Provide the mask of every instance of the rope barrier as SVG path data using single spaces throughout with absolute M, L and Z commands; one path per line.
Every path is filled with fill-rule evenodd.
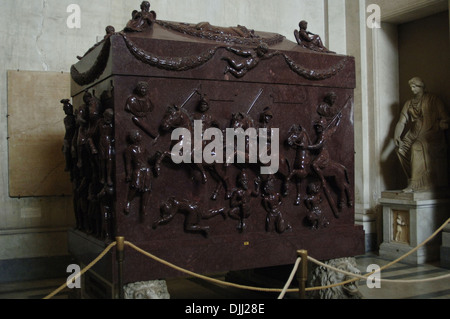
M 325 267 L 336 272 L 339 272 L 348 276 L 352 276 L 356 278 L 357 279 L 361 279 L 365 280 L 376 272 L 378 272 L 381 270 L 374 271 L 370 273 L 368 273 L 364 275 L 360 275 L 343 270 L 323 263 L 318 260 L 311 257 L 308 257 L 308 259 L 320 266 Z M 403 280 L 401 279 L 381 279 L 383 278 L 376 279 L 381 282 L 400 283 L 408 283 L 421 282 L 437 280 L 445 279 L 450 277 L 450 273 L 443 275 L 439 276 L 430 278 L 418 279 Z
M 364 275 L 364 279 L 376 273 L 386 269 L 400 261 L 404 259 L 415 252 L 431 240 L 450 222 L 450 217 L 431 235 L 425 240 L 420 244 L 408 252 L 391 262 L 385 265 L 374 271 Z M 326 289 L 335 287 L 356 281 L 360 279 L 357 275 L 353 273 L 349 273 L 353 278 L 342 282 L 325 286 L 316 287 L 312 287 L 306 288 L 306 291 L 310 291 L 317 290 Z M 333 271 L 344 272 L 341 270 L 333 267 L 329 265 L 325 265 L 312 257 L 308 256 L 308 259 L 317 264 L 323 264 L 323 266 L 329 268 L 334 268 Z M 450 274 L 441 276 L 438 277 L 425 279 L 421 279 L 420 282 L 442 279 L 446 278 L 450 276 Z M 396 282 L 401 283 L 411 282 L 414 280 L 399 280 Z M 388 281 L 388 278 L 383 280 Z M 396 281 L 391 280 L 392 283 Z
M 167 266 L 184 273 L 189 275 L 195 277 L 215 283 L 221 285 L 237 288 L 256 291 L 269 292 L 281 292 L 283 289 L 271 288 L 262 288 L 243 285 L 232 283 L 227 282 L 195 273 L 175 265 L 171 263 L 161 259 L 145 251 L 133 244 L 125 240 L 125 245 L 127 245 L 139 252 Z M 298 289 L 294 289 L 293 291 L 298 291 Z
M 288 279 L 288 280 L 283 288 L 283 289 L 277 299 L 283 299 L 286 292 L 291 284 L 294 277 L 297 272 L 301 259 L 302 258 L 298 257 L 295 263 L 292 271 Z
M 231 283 L 201 275 L 175 265 L 151 254 L 147 252 L 128 241 L 124 241 L 124 244 L 162 264 L 189 275 L 195 277 L 212 282 L 216 284 L 242 289 L 265 292 L 281 292 L 277 299 L 282 299 L 286 292 L 298 292 L 299 288 L 288 289 L 301 262 L 301 258 L 297 258 L 292 271 L 285 285 L 282 289 L 274 288 L 265 288 L 255 287 Z M 348 272 L 323 263 L 308 255 L 307 259 L 316 264 L 334 271 L 343 273 L 354 278 L 339 283 L 323 286 L 305 288 L 305 291 L 309 291 L 327 289 L 343 285 L 362 279 L 366 279 L 370 276 L 387 268 L 393 265 L 407 257 L 422 247 L 432 239 L 450 222 L 450 218 L 430 236 L 419 245 L 407 253 L 382 267 L 364 275 L 360 275 Z M 76 280 L 93 266 L 118 243 L 116 241 L 109 244 L 104 251 L 79 273 L 72 280 Z M 406 280 L 399 280 L 379 279 L 382 281 L 396 283 L 406 283 L 431 281 L 444 279 L 450 277 L 450 274 L 440 276 L 431 278 Z M 49 299 L 67 287 L 67 282 L 62 285 L 43 299 Z
M 404 259 L 410 255 L 415 252 L 431 240 L 441 231 L 443 230 L 446 225 L 450 222 L 450 218 L 449 218 L 431 235 L 429 237 L 416 247 L 407 253 L 384 266 L 379 269 L 378 271 L 384 270 L 385 269 L 400 261 Z
M 72 278 L 75 280 L 85 273 L 86 272 L 92 267 L 109 252 L 110 249 L 116 245 L 116 242 L 114 241 L 106 247 L 106 249 L 96 258 L 82 270 Z M 66 280 L 66 282 L 54 291 L 42 299 L 49 299 L 67 287 L 68 282 Z

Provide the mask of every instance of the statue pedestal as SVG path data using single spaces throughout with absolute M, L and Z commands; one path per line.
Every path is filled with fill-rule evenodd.
M 380 203 L 383 207 L 383 242 L 380 247 L 379 256 L 389 259 L 395 259 L 405 254 L 420 244 L 430 236 L 445 222 L 449 215 L 450 199 L 450 190 L 446 189 L 441 191 L 418 192 L 406 193 L 399 191 L 388 191 L 382 192 Z M 402 260 L 407 263 L 418 264 L 439 259 L 441 242 L 441 234 L 438 234 L 435 238 L 404 259 Z

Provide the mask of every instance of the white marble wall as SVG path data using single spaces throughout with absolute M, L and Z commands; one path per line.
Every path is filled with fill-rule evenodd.
M 44 0 L 40 1 L 4 0 L 1 5 L 0 18 L 4 29 L 0 34 L 1 53 L 0 58 L 0 248 L 0 260 L 61 255 L 67 254 L 66 237 L 67 226 L 73 224 L 73 214 L 71 210 L 71 197 L 10 198 L 8 190 L 8 168 L 7 115 L 8 111 L 7 98 L 7 70 L 19 70 L 68 72 L 70 67 L 76 60 L 76 55 L 81 54 L 95 42 L 96 34 L 103 34 L 104 27 L 111 22 L 113 16 L 119 20 L 127 20 L 124 12 L 119 8 L 115 10 L 122 13 L 113 15 L 111 11 L 117 1 L 98 1 Z M 69 29 L 66 24 L 67 16 L 67 6 L 72 3 L 79 3 L 82 9 L 82 27 L 78 29 Z M 49 107 L 54 107 L 57 112 L 61 111 L 59 101 L 51 101 Z M 40 214 L 24 214 L 31 209 Z M 32 100 L 29 108 L 33 107 Z

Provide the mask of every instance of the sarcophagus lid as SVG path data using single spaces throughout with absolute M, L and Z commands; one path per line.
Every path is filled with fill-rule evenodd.
M 355 87 L 354 66 L 354 58 L 335 54 L 324 47 L 319 37 L 310 43 L 302 42 L 300 34 L 303 28 L 293 31 L 298 43 L 287 40 L 285 36 L 275 33 L 256 31 L 240 25 L 233 27 L 218 27 L 206 22 L 194 24 L 156 20 L 156 13 L 151 14 L 152 20 L 142 17 L 138 12 L 122 31 L 117 32 L 110 26 L 106 28 L 105 38 L 88 51 L 82 59 L 70 69 L 75 84 L 72 93 L 76 93 L 86 87 L 111 75 L 136 75 L 162 77 L 202 78 L 216 80 L 240 80 L 271 83 L 312 83 L 321 86 L 340 86 L 350 88 Z M 227 61 L 230 54 L 241 58 L 243 64 L 236 67 Z M 259 64 L 267 63 L 270 59 L 270 68 L 258 68 Z

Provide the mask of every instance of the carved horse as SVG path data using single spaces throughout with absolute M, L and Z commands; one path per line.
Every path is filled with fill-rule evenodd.
M 322 181 L 324 192 L 333 210 L 335 217 L 339 217 L 339 212 L 344 207 L 345 198 L 347 198 L 347 204 L 350 208 L 353 204 L 352 195 L 350 189 L 350 183 L 347 170 L 345 166 L 331 159 L 328 151 L 326 145 L 329 141 L 337 129 L 342 115 L 340 111 L 331 121 L 329 121 L 321 117 L 314 125 L 317 135 L 317 142 L 313 145 L 309 145 L 307 149 L 319 152 L 311 164 L 312 168 Z M 329 192 L 325 178 L 334 179 L 338 192 L 338 209 L 337 211 Z
M 205 184 L 208 180 L 206 172 L 207 170 L 217 183 L 216 187 L 211 197 L 215 201 L 222 186 L 225 186 L 226 195 L 227 200 L 231 196 L 225 165 L 215 162 L 210 164 L 205 162 L 202 159 L 202 163 L 195 163 L 193 159 L 194 154 L 191 151 L 191 162 L 200 172 L 202 176 L 202 182 Z M 163 131 L 169 131 L 178 128 L 187 128 L 193 137 L 193 122 L 192 117 L 185 109 L 174 106 L 169 106 L 161 122 L 161 127 Z M 160 167 L 164 158 L 171 157 L 171 151 L 164 151 L 166 152 L 161 152 L 156 161 L 155 167 L 157 176 L 160 174 Z M 205 146 L 205 142 L 203 142 L 203 147 Z
M 350 184 L 346 167 L 343 165 L 331 159 L 328 151 L 324 146 L 325 142 L 335 128 L 331 128 L 329 132 L 318 131 L 319 135 L 318 142 L 314 145 L 310 145 L 310 140 L 306 132 L 299 126 L 293 126 L 290 131 L 290 135 L 288 139 L 288 144 L 296 150 L 296 158 L 294 162 L 294 168 L 288 179 L 296 178 L 297 182 L 297 196 L 296 205 L 300 203 L 299 183 L 309 175 L 314 172 L 321 181 L 324 193 L 329 203 L 336 218 L 339 218 L 339 212 L 342 208 L 346 198 L 348 207 L 353 205 L 350 189 Z M 334 180 L 337 189 L 339 201 L 337 207 L 331 196 L 327 180 Z M 318 150 L 319 154 L 311 161 L 311 156 L 310 151 L 315 151 Z M 324 125 L 316 123 L 316 129 Z M 335 127 L 339 126 L 337 122 Z
M 232 114 L 232 118 L 230 123 L 230 127 L 234 129 L 242 129 L 245 131 L 250 128 L 256 128 L 256 136 L 253 137 L 260 143 L 261 142 L 258 137 L 259 131 L 258 126 L 252 118 L 247 114 L 246 114 L 240 112 Z M 282 182 L 282 192 L 283 196 L 288 196 L 288 177 L 290 173 L 290 165 L 287 159 L 283 155 L 279 153 L 277 157 L 278 161 L 278 169 L 277 173 L 273 174 L 280 178 Z M 245 149 L 244 154 L 239 154 L 240 149 L 234 148 L 233 159 L 238 155 L 245 159 L 245 163 L 250 163 L 250 154 L 249 152 L 250 148 L 249 139 L 247 139 L 245 143 Z M 269 164 L 262 163 L 258 157 L 256 163 L 253 163 L 258 172 L 260 171 L 261 167 L 268 166 Z M 271 141 L 268 136 L 267 144 L 268 148 L 267 152 L 271 152 Z M 259 145 L 255 145 L 255 149 L 259 150 Z M 230 158 L 225 162 L 230 163 Z M 241 165 L 237 164 L 235 165 L 239 167 Z M 231 162 L 236 163 L 236 160 Z
M 347 198 L 347 206 L 351 207 L 353 204 L 353 202 L 350 190 L 350 183 L 347 170 L 345 166 L 337 162 L 330 159 L 329 154 L 322 151 L 321 155 L 326 162 L 326 164 L 324 165 L 314 161 L 311 165 L 313 169 L 317 174 L 321 180 L 324 190 L 326 196 L 332 207 L 335 217 L 339 217 L 339 211 L 341 211 L 343 207 L 345 202 L 345 198 Z M 325 178 L 330 179 L 334 179 L 337 188 L 338 194 L 338 211 L 335 207 L 332 199 L 330 196 L 327 184 Z
M 306 131 L 299 125 L 293 125 L 289 131 L 289 135 L 287 139 L 287 143 L 290 148 L 294 149 L 296 153 L 293 165 L 293 168 L 289 175 L 287 179 L 288 182 L 293 181 L 296 183 L 297 195 L 295 202 L 295 205 L 300 205 L 301 197 L 301 184 L 304 179 L 310 174 L 309 170 L 311 161 L 309 152 L 306 150 L 306 146 L 311 144 L 309 137 Z

